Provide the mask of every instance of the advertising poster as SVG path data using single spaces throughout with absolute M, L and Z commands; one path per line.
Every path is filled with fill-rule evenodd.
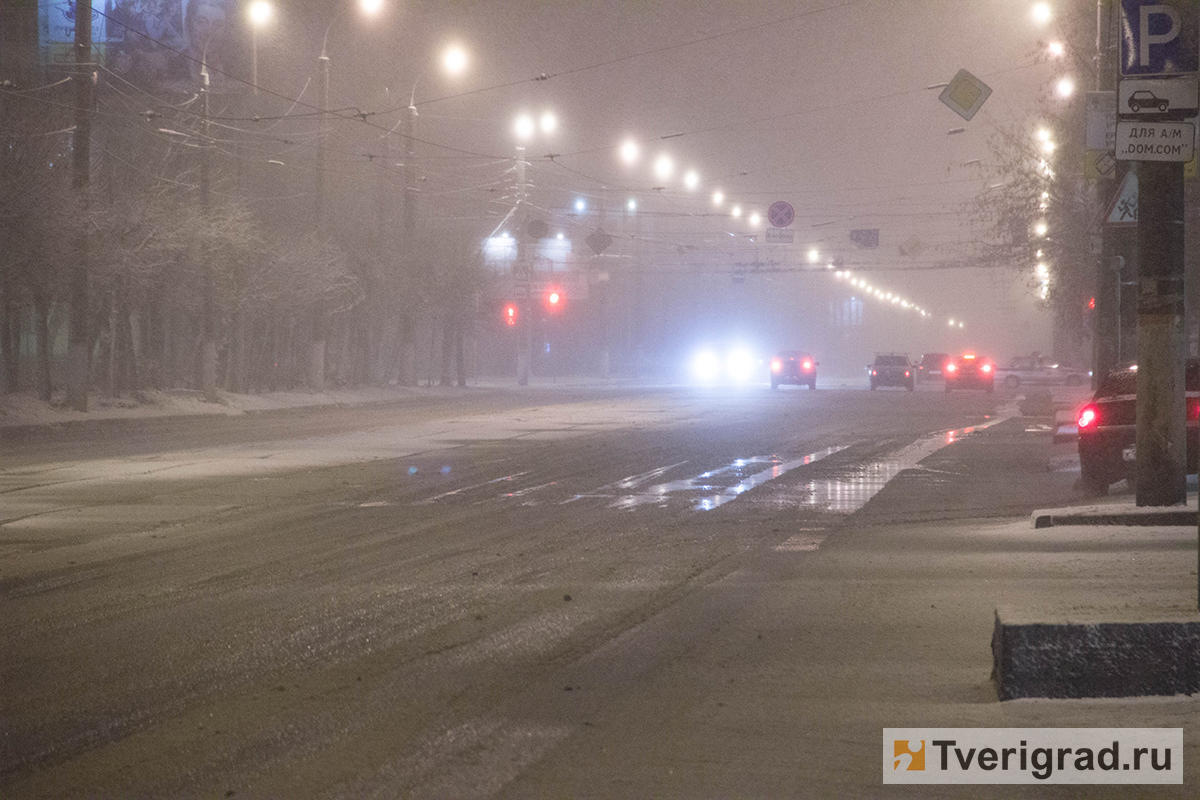
M 223 73 L 232 41 L 228 30 L 236 9 L 235 0 L 93 0 L 93 23 L 94 57 L 120 78 L 150 90 L 191 94 L 199 90 L 202 63 L 208 63 L 212 91 L 222 91 L 226 82 Z M 47 64 L 68 64 L 74 60 L 71 50 L 74 41 L 76 4 L 73 0 L 39 0 L 39 16 L 42 50 Z

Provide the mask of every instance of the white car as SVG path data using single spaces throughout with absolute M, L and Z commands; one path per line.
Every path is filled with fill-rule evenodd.
M 1089 382 L 1091 375 L 1090 371 L 1074 368 L 1051 362 L 1036 353 L 1031 355 L 1015 357 L 1006 365 L 996 367 L 995 380 L 1008 389 L 1015 390 L 1023 386 L 1047 386 L 1054 385 L 1081 386 Z

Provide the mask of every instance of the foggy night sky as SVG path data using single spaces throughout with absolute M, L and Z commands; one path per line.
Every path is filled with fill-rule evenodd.
M 972 161 L 989 161 L 988 140 L 998 125 L 1025 119 L 1033 135 L 1033 110 L 1053 71 L 1038 55 L 1038 42 L 1053 37 L 1053 28 L 1037 28 L 1023 0 L 861 0 L 670 2 L 551 2 L 532 0 L 390 4 L 378 20 L 362 21 L 349 0 L 278 3 L 278 22 L 259 36 L 260 84 L 290 98 L 314 75 L 321 30 L 342 6 L 349 9 L 330 27 L 332 106 L 397 110 L 371 118 L 378 125 L 395 126 L 415 80 L 421 167 L 431 192 L 460 193 L 465 216 L 478 215 L 469 197 L 475 174 L 513 153 L 512 122 L 518 111 L 554 110 L 561 126 L 553 138 L 529 143 L 534 200 L 551 218 L 584 232 L 597 222 L 567 216 L 574 197 L 614 214 L 632 197 L 644 215 L 640 233 L 660 249 L 664 266 L 682 246 L 726 248 L 736 241 L 741 257 L 805 267 L 810 246 L 877 284 L 935 312 L 932 322 L 898 312 L 884 349 L 919 351 L 979 348 L 1002 360 L 1021 352 L 1050 349 L 1048 318 L 1025 287 L 1032 266 L 1005 271 L 937 268 L 968 256 L 973 231 L 961 215 L 962 205 L 988 184 Z M 754 247 L 746 237 L 754 232 L 747 221 L 716 216 L 710 198 L 717 187 L 726 194 L 725 212 L 735 203 L 763 214 L 774 200 L 788 200 L 796 209 L 795 246 Z M 756 276 L 742 289 L 785 307 L 791 293 L 852 292 L 827 275 Z M 971 123 L 938 102 L 936 88 L 965 67 L 995 91 Z M 470 52 L 469 72 L 453 80 L 439 73 L 437 53 L 452 41 Z M 857 249 L 847 238 L 852 228 L 880 228 L 878 250 Z M 616 148 L 630 136 L 643 143 L 639 165 L 622 165 Z M 670 180 L 655 178 L 649 164 L 658 153 L 669 153 L 678 167 Z M 917 258 L 900 256 L 899 245 L 915 237 L 925 248 Z M 968 329 L 953 335 L 939 325 L 949 316 L 967 320 Z M 700 188 L 689 192 L 680 181 L 686 167 L 699 172 Z M 304 100 L 316 102 L 311 83 Z

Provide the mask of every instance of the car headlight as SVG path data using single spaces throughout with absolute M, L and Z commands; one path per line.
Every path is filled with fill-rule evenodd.
M 691 370 L 694 378 L 705 383 L 714 382 L 721 376 L 721 363 L 716 353 L 710 350 L 703 350 L 694 355 L 691 364 Z
M 756 363 L 754 358 L 749 352 L 742 350 L 735 350 L 730 353 L 726 362 L 726 370 L 730 380 L 737 383 L 743 383 L 749 381 L 754 375 Z

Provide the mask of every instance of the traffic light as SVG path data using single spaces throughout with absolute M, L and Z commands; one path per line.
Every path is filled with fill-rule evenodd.
M 544 296 L 544 303 L 547 309 L 552 312 L 558 312 L 564 307 L 564 296 L 560 289 L 554 288 L 546 289 Z
M 511 327 L 517 325 L 518 313 L 518 309 L 516 304 L 511 302 L 505 304 L 503 308 L 503 317 L 506 325 Z

